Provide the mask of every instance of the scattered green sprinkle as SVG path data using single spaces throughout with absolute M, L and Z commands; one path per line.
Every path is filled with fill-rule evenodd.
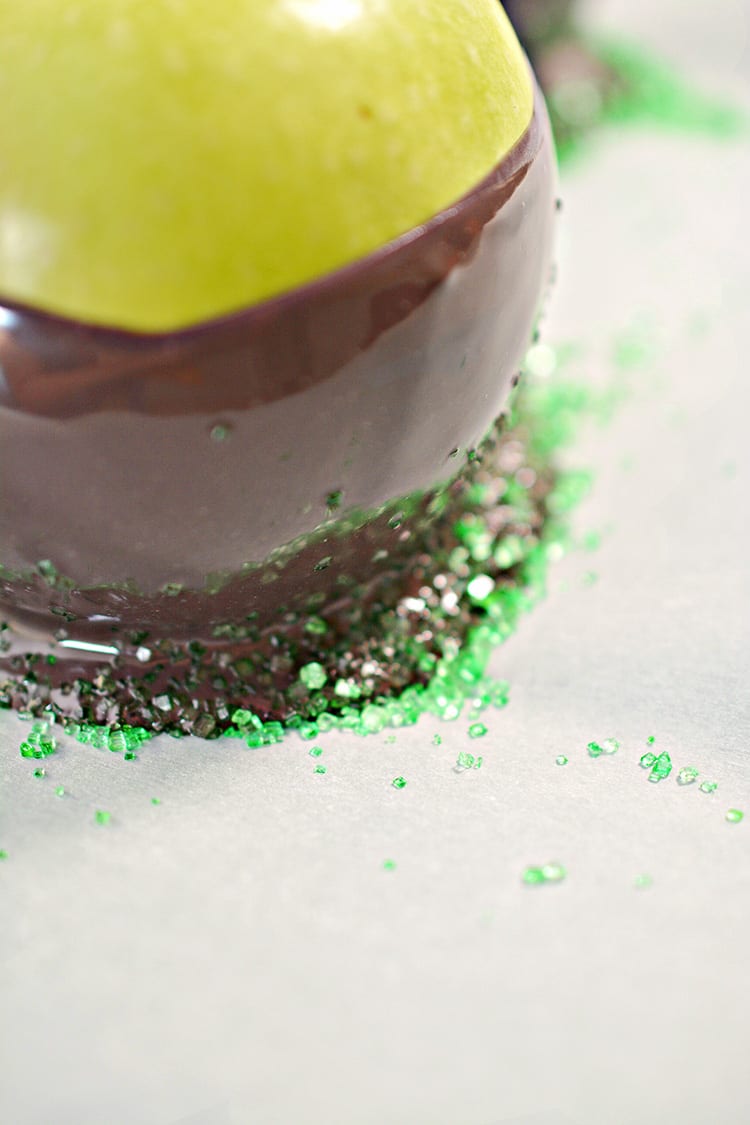
M 647 889 L 653 885 L 653 878 L 648 874 L 639 874 L 634 881 L 634 886 L 639 889 Z
M 528 885 L 535 885 L 545 883 L 544 875 L 541 867 L 531 866 L 526 868 L 522 875 L 522 881 Z
M 672 770 L 672 762 L 669 754 L 663 751 L 657 758 L 652 768 L 648 778 L 649 782 L 656 783 L 667 778 L 670 774 Z
M 466 752 L 460 752 L 458 756 L 455 768 L 459 771 L 473 768 L 475 764 L 475 756 Z
M 2 861 L 7 860 L 8 856 L 8 852 L 4 849 L 0 849 L 0 861 Z
M 695 783 L 699 775 L 699 771 L 693 767 L 683 767 L 678 771 L 676 778 L 677 783 L 681 786 L 687 786 Z
M 440 746 L 443 740 L 441 734 L 437 733 L 433 735 L 432 740 L 433 745 Z
M 613 755 L 619 750 L 620 744 L 616 739 L 610 738 L 605 740 L 601 743 L 591 742 L 586 746 L 590 757 L 595 758 L 605 755 Z
M 405 788 L 407 784 L 406 779 L 400 776 L 393 779 L 391 784 L 395 789 L 401 790 Z
M 647 739 L 647 745 L 651 746 L 655 744 L 655 740 L 656 742 L 655 736 L 649 736 Z
M 653 752 L 645 752 L 640 759 L 640 766 L 644 769 L 651 769 L 656 762 L 657 758 Z
M 711 794 L 715 792 L 718 788 L 718 783 L 714 781 L 703 781 L 699 787 L 700 791 L 706 794 Z
M 45 721 L 34 721 L 27 737 L 21 743 L 19 749 L 20 755 L 25 758 L 41 759 L 56 753 L 57 743 L 55 736 L 49 733 L 49 723 Z
M 155 806 L 159 806 L 162 802 L 160 798 L 156 797 L 152 797 L 151 800 L 151 804 Z
M 568 759 L 566 755 L 561 754 L 556 757 L 555 761 L 558 766 L 564 766 L 568 764 Z
M 539 866 L 530 866 L 526 868 L 522 875 L 522 882 L 528 885 L 539 885 L 549 883 L 558 883 L 563 881 L 566 877 L 566 869 L 560 864 L 555 862 Z
M 44 778 L 46 775 L 46 771 L 43 767 L 39 767 L 34 770 L 34 777 L 39 778 Z
M 392 871 L 396 870 L 397 865 L 395 860 L 391 859 L 386 859 L 383 863 L 383 869 L 387 871 Z
M 739 823 L 744 819 L 744 814 L 740 809 L 731 808 L 726 812 L 725 817 L 726 821 L 730 823 Z
M 105 810 L 96 810 L 94 817 L 96 824 L 101 825 L 109 825 L 111 818 L 111 813 Z
M 488 733 L 488 729 L 484 723 L 476 722 L 469 727 L 468 733 L 470 738 L 475 739 L 482 738 Z
M 566 872 L 563 866 L 558 863 L 547 863 L 542 868 L 542 874 L 545 882 L 559 882 L 564 880 L 566 876 Z
M 323 753 L 322 747 L 316 745 L 316 746 L 311 747 L 308 753 L 315 758 L 319 758 Z
M 321 775 L 327 773 L 327 766 L 320 764 L 316 764 L 314 767 L 314 773 Z
M 54 791 L 56 796 L 60 798 L 64 797 L 67 794 L 63 786 L 57 786 Z

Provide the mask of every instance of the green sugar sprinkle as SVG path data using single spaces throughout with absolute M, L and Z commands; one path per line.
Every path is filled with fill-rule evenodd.
M 656 740 L 655 736 L 649 736 L 647 739 L 647 745 L 651 746 L 655 744 Z
M 7 860 L 8 856 L 8 852 L 4 849 L 0 849 L 0 861 L 2 861 Z
M 733 824 L 740 823 L 744 818 L 744 814 L 740 809 L 731 808 L 726 812 L 725 817 L 726 821 Z
M 55 795 L 61 798 L 65 796 L 66 792 L 63 786 L 57 786 L 55 789 Z
M 652 752 L 646 752 L 641 756 L 639 764 L 644 769 L 651 769 L 655 764 L 657 760 L 657 756 Z
M 699 771 L 693 767 L 683 767 L 678 771 L 676 778 L 677 784 L 681 786 L 687 786 L 695 783 L 699 775 Z
M 590 742 L 587 746 L 589 756 L 593 758 L 598 758 L 602 756 L 610 756 L 616 753 L 620 747 L 620 743 L 615 739 L 609 738 L 600 743 L 594 742 Z
M 699 787 L 700 791 L 706 794 L 713 794 L 718 788 L 718 783 L 714 781 L 703 781 Z
M 39 778 L 44 778 L 46 775 L 46 771 L 43 767 L 39 767 L 33 771 L 34 777 Z
M 316 764 L 314 767 L 314 773 L 322 775 L 327 773 L 327 766 L 320 764 Z
M 161 805 L 162 802 L 160 798 L 156 797 L 152 797 L 151 799 L 151 803 L 153 806 L 157 806 Z
M 391 783 L 394 788 L 401 790 L 405 788 L 408 782 L 401 776 L 400 776 L 393 779 Z
M 470 738 L 475 739 L 484 737 L 488 732 L 486 725 L 480 722 L 476 722 L 471 725 L 468 732 Z
M 474 755 L 466 752 L 461 752 L 458 756 L 455 768 L 459 771 L 473 768 L 476 760 Z
M 396 870 L 397 865 L 395 860 L 391 859 L 386 859 L 383 863 L 383 869 L 387 871 L 392 871 Z
M 568 764 L 568 759 L 565 755 L 561 754 L 556 757 L 555 761 L 558 766 L 564 766 Z
M 305 686 L 311 690 L 316 690 L 324 686 L 328 678 L 327 673 L 323 665 L 317 662 L 310 662 L 301 668 L 299 674 L 299 679 Z
M 639 874 L 634 881 L 634 886 L 638 889 L 649 889 L 653 884 L 653 878 L 647 874 Z
M 538 885 L 552 883 L 559 883 L 565 880 L 567 874 L 565 868 L 560 864 L 555 862 L 539 866 L 530 866 L 525 869 L 522 875 L 522 882 L 527 885 Z
M 50 722 L 42 720 L 32 722 L 31 730 L 19 747 L 20 755 L 25 758 L 41 759 L 56 753 L 57 747 L 57 742 L 54 735 L 50 734 Z
M 443 740 L 441 734 L 437 733 L 433 735 L 432 740 L 433 745 L 440 746 Z
M 320 757 L 323 753 L 322 747 L 318 746 L 312 746 L 309 751 L 309 755 L 316 758 Z
M 672 762 L 669 754 L 663 751 L 656 759 L 648 778 L 649 782 L 656 783 L 667 778 L 670 774 L 672 770 Z
M 109 824 L 111 819 L 111 813 L 105 810 L 95 810 L 94 819 L 96 824 L 104 826 Z

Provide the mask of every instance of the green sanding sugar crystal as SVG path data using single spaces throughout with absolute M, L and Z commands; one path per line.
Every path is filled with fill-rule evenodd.
M 4 849 L 0 849 L 0 861 L 5 861 L 8 857 L 8 852 Z
M 475 764 L 475 756 L 466 752 L 461 752 L 458 756 L 456 764 L 456 768 L 460 771 L 472 768 Z
M 63 786 L 57 786 L 55 789 L 55 795 L 61 798 L 65 796 L 65 790 Z
M 648 778 L 649 782 L 656 783 L 667 778 L 670 774 L 672 770 L 672 763 L 669 753 L 663 752 L 657 758 L 652 768 Z
M 470 738 L 475 739 L 483 737 L 488 733 L 488 729 L 484 723 L 476 722 L 471 725 L 468 732 Z
M 323 665 L 317 662 L 310 662 L 301 668 L 299 674 L 299 678 L 304 685 L 311 690 L 316 690 L 322 688 L 325 684 L 328 678 L 327 674 Z
M 155 806 L 161 805 L 161 799 L 157 797 L 152 797 L 151 800 L 151 804 Z
M 701 792 L 708 794 L 712 794 L 716 791 L 718 787 L 718 783 L 714 781 L 705 781 L 700 784 L 699 788 Z
M 646 889 L 652 886 L 653 880 L 651 876 L 647 874 L 641 874 L 636 877 L 634 884 L 637 889 Z
M 442 737 L 439 733 L 433 734 L 432 743 L 437 746 L 442 745 Z
M 522 875 L 522 882 L 528 885 L 536 885 L 541 884 L 545 881 L 542 869 L 541 867 L 531 866 L 526 868 Z
M 322 755 L 323 749 L 319 746 L 312 746 L 309 751 L 309 755 L 318 758 Z
M 740 809 L 731 808 L 726 812 L 725 817 L 726 821 L 730 823 L 739 823 L 744 819 L 744 814 Z
M 57 747 L 55 736 L 49 733 L 49 722 L 39 720 L 33 723 L 30 731 L 26 738 L 19 746 L 20 756 L 27 758 L 39 759 L 55 754 Z
M 383 863 L 383 869 L 387 871 L 394 871 L 397 865 L 395 860 L 391 859 L 386 859 Z
M 321 775 L 327 773 L 327 766 L 320 764 L 316 764 L 314 767 L 314 773 Z
M 210 436 L 211 440 L 218 444 L 225 442 L 231 437 L 231 428 L 228 424 L 216 423 L 210 430 Z
M 656 742 L 655 736 L 649 736 L 647 739 L 647 745 L 651 746 L 655 744 L 655 740 Z
M 695 783 L 699 775 L 699 771 L 693 767 L 683 767 L 678 771 L 676 778 L 677 783 L 681 786 L 687 786 Z
M 529 885 L 538 885 L 550 883 L 558 883 L 564 880 L 567 874 L 565 868 L 560 864 L 556 862 L 552 862 L 539 866 L 530 866 L 526 868 L 522 875 L 522 883 Z
M 39 778 L 44 778 L 46 775 L 46 771 L 43 767 L 39 767 L 34 770 L 34 777 Z
M 620 747 L 620 743 L 613 738 L 609 738 L 600 743 L 594 742 L 590 742 L 587 747 L 588 752 L 590 757 L 595 758 L 615 754 Z
M 395 789 L 401 790 L 405 788 L 407 784 L 406 779 L 400 776 L 393 779 L 391 784 Z
M 640 766 L 644 769 L 651 769 L 655 764 L 657 759 L 655 754 L 652 752 L 645 752 L 640 759 Z
M 545 882 L 559 882 L 564 880 L 566 876 L 566 872 L 563 866 L 558 863 L 547 863 L 542 868 L 542 874 Z
M 111 818 L 111 813 L 105 810 L 96 810 L 94 817 L 95 823 L 99 825 L 109 825 Z
M 568 759 L 565 755 L 561 754 L 556 757 L 555 761 L 558 766 L 564 766 L 568 764 Z

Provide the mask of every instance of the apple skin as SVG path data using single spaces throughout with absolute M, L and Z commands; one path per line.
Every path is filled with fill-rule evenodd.
M 92 0 L 61 6 L 58 0 L 27 0 L 0 5 L 0 294 L 3 299 L 87 322 L 144 333 L 168 332 L 247 307 L 351 262 L 438 214 L 482 180 L 527 129 L 533 110 L 533 87 L 525 58 L 498 0 L 190 0 Z

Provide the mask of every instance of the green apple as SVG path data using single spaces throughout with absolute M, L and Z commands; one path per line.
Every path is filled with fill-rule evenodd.
M 358 258 L 443 210 L 483 178 L 521 136 L 532 118 L 533 90 L 527 63 L 498 0 L 74 0 L 0 0 L 0 296 L 67 316 L 143 332 L 169 331 L 254 304 Z

